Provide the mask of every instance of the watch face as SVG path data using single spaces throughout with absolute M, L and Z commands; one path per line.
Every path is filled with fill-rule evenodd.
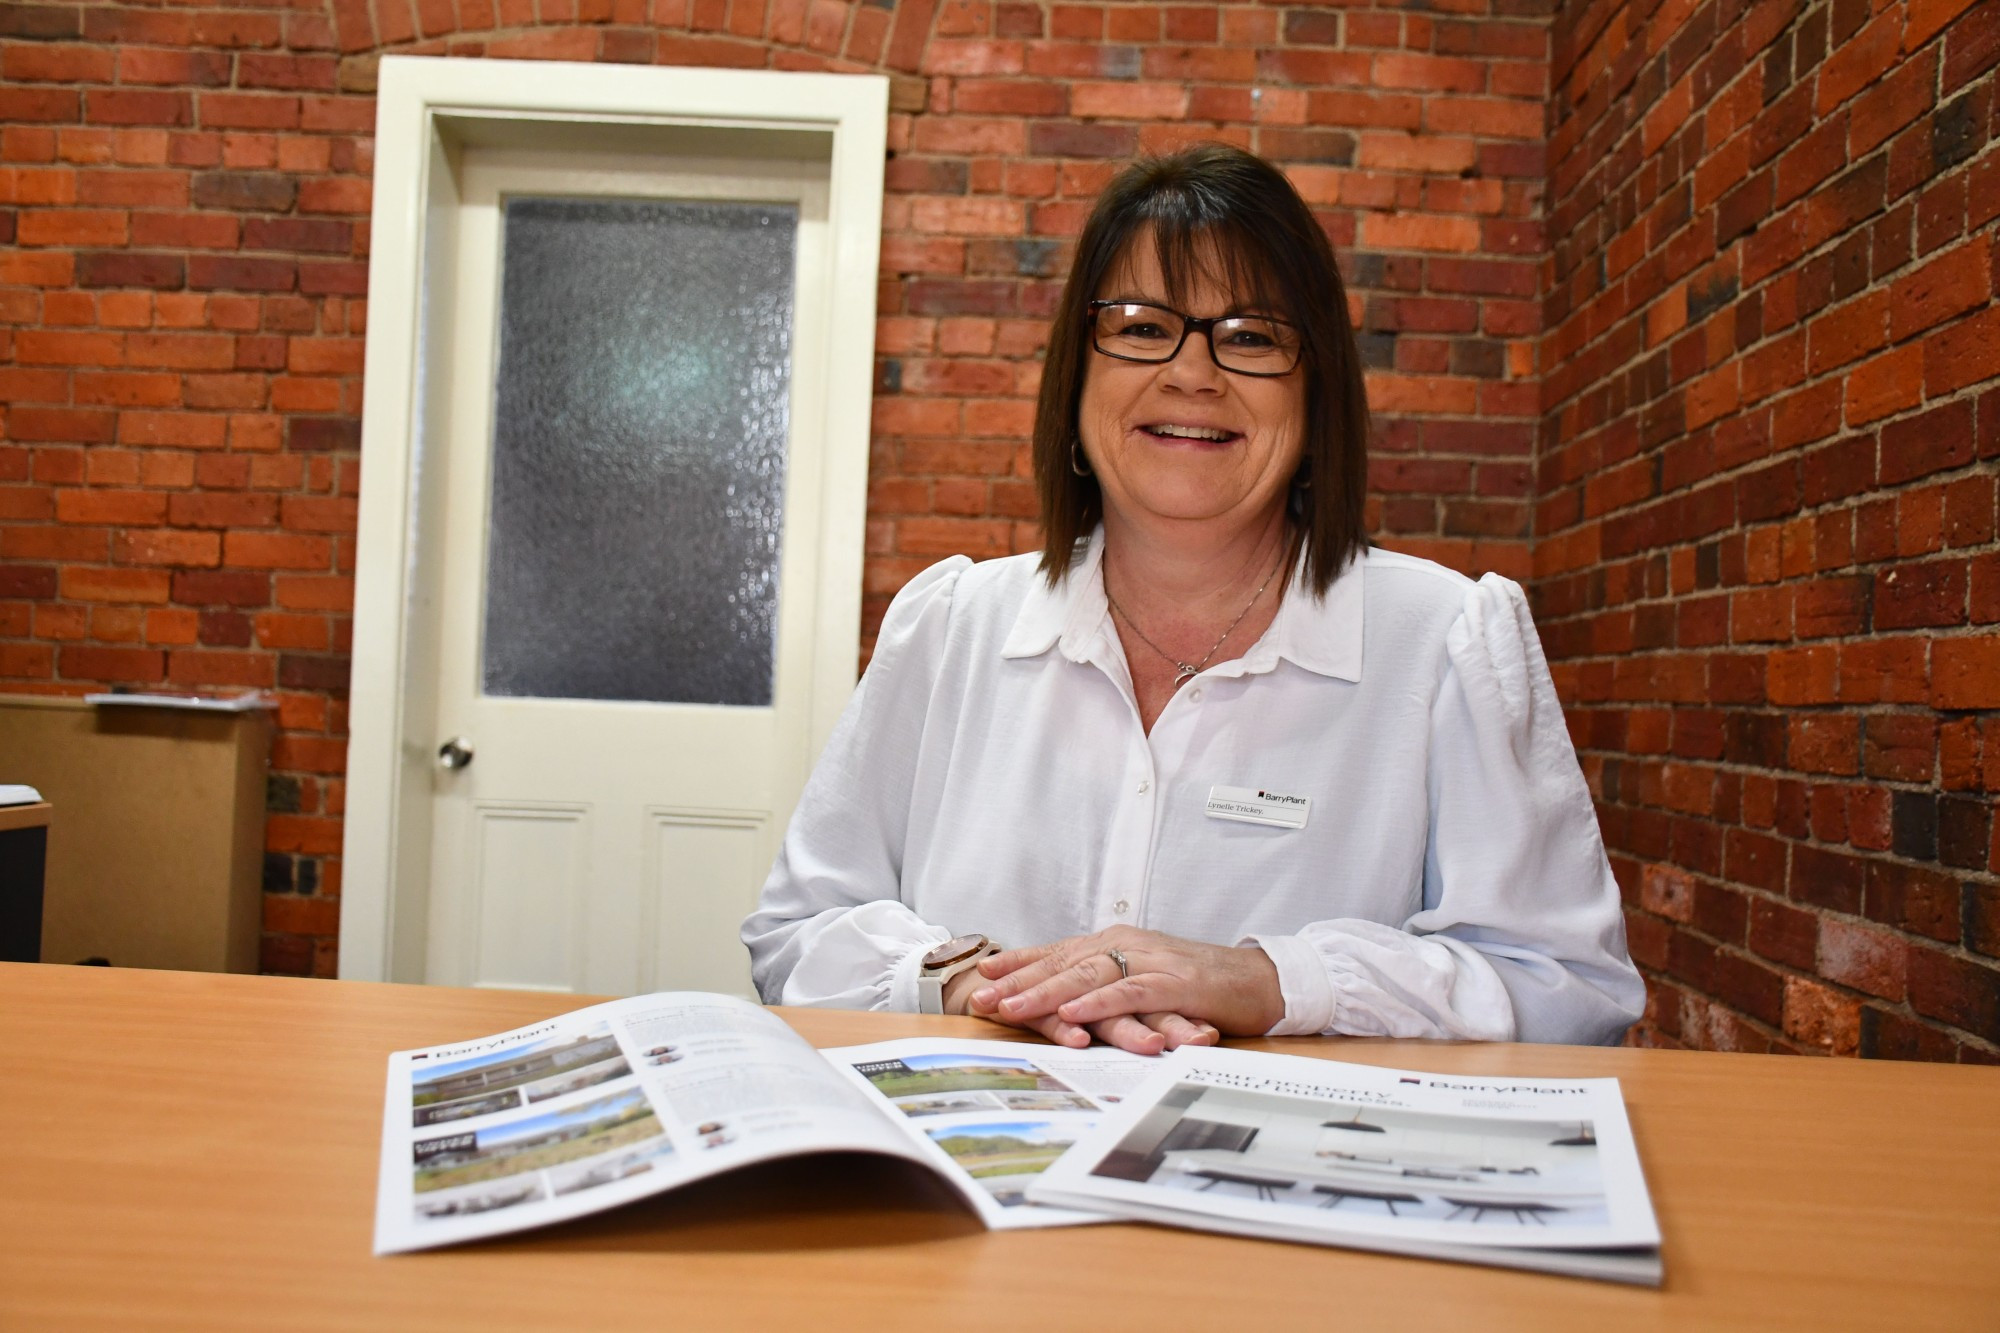
M 923 968 L 934 969 L 945 967 L 975 953 L 986 946 L 987 940 L 983 934 L 974 933 L 954 937 L 934 947 L 923 959 Z

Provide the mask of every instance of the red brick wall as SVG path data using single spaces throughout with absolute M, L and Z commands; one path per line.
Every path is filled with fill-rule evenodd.
M 1995 532 L 2000 419 L 2000 104 L 2000 5 L 1963 0 L 1777 0 L 1614 4 L 1570 3 L 1556 19 L 1544 384 L 1534 546 L 1537 611 L 1628 899 L 1632 947 L 1653 985 L 1640 1040 L 1664 1045 L 2000 1061 L 2000 847 L 1992 823 L 2000 776 L 2000 564 Z
M 1521 6 L 1476 0 L 1449 18 L 1385 8 L 948 3 L 939 10 L 906 105 L 922 109 L 892 124 L 878 348 L 880 363 L 866 588 L 869 636 L 894 591 L 924 566 L 953 551 L 992 556 L 1038 546 L 1026 445 L 1046 321 L 1069 263 L 1072 240 L 1097 192 L 1130 156 L 1204 138 L 1237 142 L 1283 165 L 1321 216 L 1346 264 L 1377 414 L 1374 526 L 1400 546 L 1456 564 L 1525 575 L 1535 388 L 1533 372 L 1547 26 Z
M 269 971 L 329 974 L 335 963 L 375 60 L 380 51 L 878 72 L 894 75 L 865 595 L 867 641 L 894 589 L 947 552 L 997 555 L 1036 545 L 1025 449 L 1044 323 L 1090 198 L 1123 159 L 1192 138 L 1230 139 L 1283 163 L 1318 209 L 1348 264 L 1379 423 L 1374 521 L 1391 543 L 1470 568 L 1527 576 L 1534 434 L 1549 26 L 1544 0 L 1471 0 L 1378 7 L 782 0 L 260 0 L 209 9 L 190 5 L 0 3 L 0 690 L 77 692 L 108 685 L 275 689 L 283 704 L 271 785 L 264 963 Z

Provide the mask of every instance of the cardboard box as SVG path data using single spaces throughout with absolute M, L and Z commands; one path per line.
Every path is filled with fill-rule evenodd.
M 43 962 L 71 963 L 98 956 L 117 966 L 255 973 L 258 964 L 266 787 L 272 721 L 264 708 L 234 713 L 195 712 L 163 707 L 96 707 L 74 699 L 0 695 L 0 779 L 36 786 L 55 812 L 48 834 L 41 953 Z

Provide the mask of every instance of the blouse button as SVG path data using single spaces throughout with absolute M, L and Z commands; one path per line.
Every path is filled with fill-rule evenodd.
M 1116 915 L 1122 916 L 1128 911 L 1129 905 L 1128 901 L 1120 899 L 1113 904 L 1113 910 Z
M 1203 696 L 1203 691 L 1200 687 L 1196 687 L 1189 692 L 1189 698 L 1191 702 L 1200 702 Z
M 1148 780 L 1143 779 L 1138 783 L 1137 790 L 1138 794 L 1144 794 L 1149 790 L 1150 784 Z

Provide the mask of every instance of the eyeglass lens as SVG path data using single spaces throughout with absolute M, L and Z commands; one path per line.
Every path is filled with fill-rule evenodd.
M 1186 317 L 1166 307 L 1141 303 L 1115 303 L 1096 308 L 1095 345 L 1103 353 L 1135 361 L 1164 362 L 1173 358 L 1188 332 Z M 1252 374 L 1281 374 L 1290 370 L 1298 361 L 1300 346 L 1298 331 L 1283 322 L 1256 316 L 1237 316 L 1215 321 L 1207 328 L 1214 361 L 1225 369 Z

